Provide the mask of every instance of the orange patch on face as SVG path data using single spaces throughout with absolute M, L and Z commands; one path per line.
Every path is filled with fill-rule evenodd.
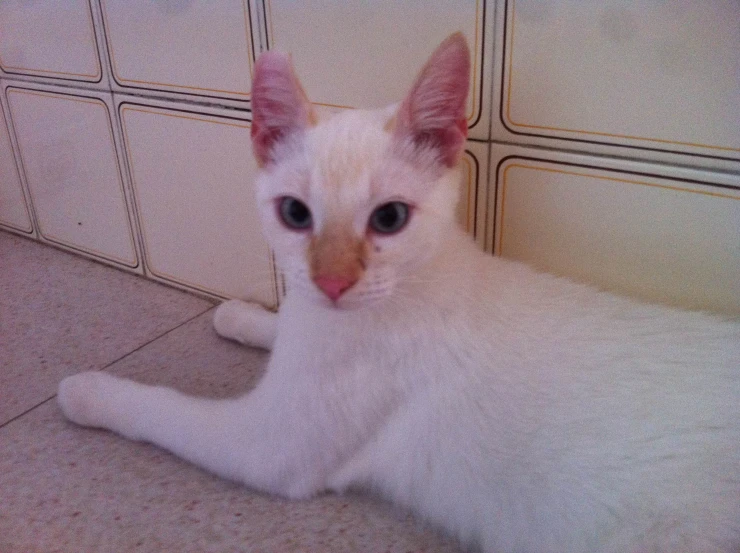
M 307 252 L 311 276 L 314 279 L 321 277 L 340 278 L 353 284 L 361 278 L 365 270 L 368 247 L 367 241 L 357 237 L 349 230 L 332 226 L 328 226 L 318 235 L 312 238 Z
M 391 133 L 394 131 L 397 125 L 397 118 L 395 115 L 389 119 L 385 124 L 383 128 L 384 131 Z

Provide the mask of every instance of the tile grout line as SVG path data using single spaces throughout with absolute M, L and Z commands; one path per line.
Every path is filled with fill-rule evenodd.
M 119 362 L 142 349 L 152 343 L 167 335 L 203 315 L 217 306 L 212 305 L 203 311 L 180 323 L 159 335 L 144 343 L 114 360 L 103 366 L 99 371 L 105 371 L 113 365 Z M 57 395 L 55 394 L 48 399 L 51 399 Z
M 158 335 L 119 357 L 96 370 L 101 372 L 107 370 L 112 366 L 156 341 L 210 311 L 217 307 L 212 305 L 203 311 L 196 314 L 159 335 Z M 57 395 L 55 392 L 54 394 L 6 421 L 0 424 L 0 430 L 6 426 L 19 419 L 46 403 L 54 399 Z
M 56 397 L 56 393 L 54 395 L 46 399 L 27 409 L 21 413 L 13 417 L 4 423 L 0 424 L 0 430 L 2 430 L 5 426 L 9 425 L 13 422 L 23 417 L 27 414 Z

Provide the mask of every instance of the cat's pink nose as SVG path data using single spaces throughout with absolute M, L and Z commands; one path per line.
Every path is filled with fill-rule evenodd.
M 336 301 L 343 293 L 354 285 L 356 281 L 345 277 L 337 276 L 317 276 L 313 279 L 316 284 L 324 293 L 328 297 L 333 301 Z

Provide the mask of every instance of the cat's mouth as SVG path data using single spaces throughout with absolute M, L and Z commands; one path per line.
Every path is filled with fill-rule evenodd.
M 323 307 L 338 311 L 350 311 L 359 310 L 370 306 L 377 305 L 382 299 L 386 297 L 386 293 L 379 293 L 371 289 L 367 289 L 365 283 L 360 282 L 338 295 L 333 297 L 317 286 L 314 286 L 314 299 Z
M 366 270 L 355 279 L 338 276 L 319 278 L 311 274 L 307 268 L 287 265 L 283 270 L 288 289 L 292 289 L 296 293 L 317 306 L 336 311 L 352 311 L 379 304 L 393 293 L 394 287 L 394 280 L 387 270 L 375 269 Z
M 335 299 L 328 297 L 320 291 L 317 291 L 315 298 L 321 306 L 332 310 L 341 311 L 350 311 L 362 308 L 365 304 L 364 302 L 355 297 L 351 294 L 345 295 Z

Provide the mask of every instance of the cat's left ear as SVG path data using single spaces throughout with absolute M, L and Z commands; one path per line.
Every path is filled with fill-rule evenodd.
M 276 52 L 265 52 L 259 58 L 256 63 L 253 81 L 251 102 L 252 110 L 252 118 L 251 133 L 253 150 L 259 164 L 263 166 L 275 160 L 274 154 L 277 146 L 292 136 L 316 124 L 316 117 L 312 107 L 295 73 L 289 56 Z
M 405 142 L 411 141 L 415 148 L 430 148 L 438 160 L 446 166 L 454 166 L 458 161 L 467 136 L 467 119 L 465 112 L 468 93 L 470 72 L 470 52 L 463 34 L 458 31 L 441 43 L 424 66 L 407 96 L 401 105 L 394 121 L 394 134 L 396 139 Z

